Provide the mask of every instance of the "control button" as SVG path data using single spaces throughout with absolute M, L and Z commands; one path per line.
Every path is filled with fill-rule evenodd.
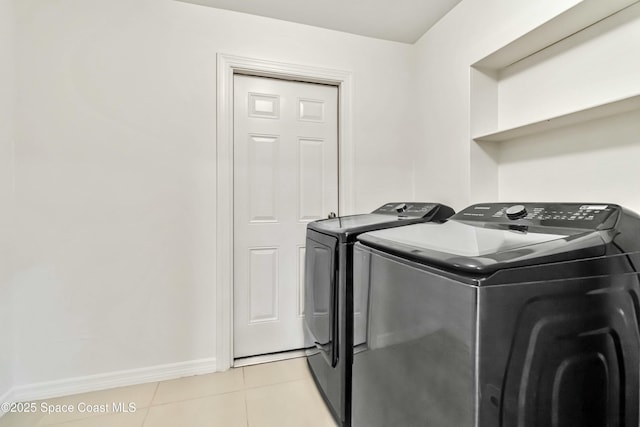
M 407 205 L 404 203 L 402 203 L 397 205 L 393 208 L 397 211 L 396 212 L 400 213 L 404 212 L 407 208 Z
M 510 207 L 506 210 L 506 214 L 509 219 L 515 220 L 521 218 L 522 218 L 527 215 L 527 212 L 525 206 L 521 205 L 515 205 Z

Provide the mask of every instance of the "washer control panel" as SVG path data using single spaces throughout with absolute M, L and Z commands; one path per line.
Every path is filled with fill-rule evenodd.
M 456 214 L 451 219 L 467 221 L 477 221 L 525 226 L 531 225 L 552 226 L 560 227 L 597 229 L 603 226 L 612 226 L 611 222 L 613 213 L 622 209 L 617 205 L 601 203 L 488 203 L 470 206 Z
M 374 214 L 380 214 L 419 218 L 428 215 L 433 209 L 437 205 L 433 204 L 414 202 L 390 202 L 373 211 Z

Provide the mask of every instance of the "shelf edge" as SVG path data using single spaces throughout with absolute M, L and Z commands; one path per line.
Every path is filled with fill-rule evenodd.
M 576 124 L 629 112 L 640 108 L 640 94 L 623 98 L 564 114 L 526 124 L 471 137 L 473 140 L 479 142 L 497 142 L 504 141 Z
M 484 72 L 497 71 L 508 66 L 573 35 L 598 22 L 640 1 L 640 0 L 583 0 L 550 20 L 544 23 L 471 65 L 473 67 Z

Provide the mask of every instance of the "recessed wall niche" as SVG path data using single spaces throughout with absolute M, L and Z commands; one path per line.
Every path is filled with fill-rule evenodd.
M 576 126 L 588 121 L 640 109 L 640 36 L 640 3 L 636 0 L 584 0 L 558 16 L 473 64 L 470 71 L 471 107 L 471 196 L 474 201 L 499 199 L 499 164 L 501 145 L 510 140 L 568 126 Z

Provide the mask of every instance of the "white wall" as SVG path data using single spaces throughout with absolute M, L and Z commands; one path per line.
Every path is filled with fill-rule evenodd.
M 11 276 L 12 272 L 11 255 L 11 218 L 13 207 L 12 194 L 13 172 L 14 104 L 14 90 L 15 64 L 13 52 L 14 39 L 13 35 L 14 29 L 13 0 L 0 0 L 0 323 L 1 327 L 0 336 L 0 399 L 9 392 L 13 385 L 12 368 L 14 351 L 13 344 L 12 299 Z
M 410 46 L 166 0 L 57 1 L 33 0 L 18 3 L 18 85 L 16 169 L 18 224 L 15 303 L 19 338 L 17 352 L 16 383 L 20 385 L 214 357 L 215 343 L 215 300 L 216 52 L 353 71 L 354 76 L 355 210 L 368 211 L 388 200 L 412 199 L 411 133 L 406 124 L 412 87 Z
M 515 0 L 494 0 L 478 1 L 464 0 L 420 39 L 415 45 L 417 60 L 417 88 L 415 96 L 420 100 L 418 109 L 415 164 L 416 198 L 446 201 L 457 210 L 466 207 L 472 198 L 470 191 L 471 146 L 470 125 L 470 66 L 480 59 L 557 15 L 579 1 L 575 0 L 547 0 L 541 1 Z
M 640 168 L 637 163 L 640 158 L 640 111 L 631 112 L 502 143 L 499 158 L 499 192 L 501 200 L 516 200 L 525 197 L 529 200 L 584 201 L 619 203 L 640 213 L 640 193 L 637 189 L 640 178 Z M 524 61 L 509 71 L 501 83 L 501 110 L 510 114 L 502 114 L 505 126 L 548 117 L 626 97 L 640 94 L 640 2 L 593 26 L 574 37 Z
M 640 2 L 609 17 L 572 36 L 518 62 L 501 71 L 499 78 L 498 99 L 499 128 L 504 129 L 553 117 L 624 98 L 631 93 L 640 95 Z
M 640 179 L 640 169 L 637 164 L 640 157 L 640 110 L 585 123 L 578 127 L 570 127 L 547 132 L 539 135 L 503 142 L 499 162 L 500 200 L 520 200 L 524 198 L 531 201 L 580 201 L 614 203 L 625 206 L 640 213 L 640 195 L 637 190 Z
M 470 139 L 470 65 L 579 2 L 574 0 L 555 1 L 497 0 L 478 2 L 465 0 L 420 39 L 416 46 L 418 58 L 417 70 L 421 118 L 416 150 L 416 198 L 448 200 L 458 210 L 475 200 L 470 175 L 474 144 Z M 634 112 L 533 136 L 495 144 L 493 154 L 497 163 L 497 187 L 494 192 L 500 200 L 511 201 L 593 201 L 616 202 L 640 212 L 640 194 L 633 188 L 640 179 L 640 169 L 632 162 L 640 155 L 639 116 Z M 565 42 L 519 62 L 501 74 L 498 95 L 500 129 L 515 126 L 634 94 L 640 94 L 640 37 L 640 5 L 636 5 Z M 438 176 L 438 186 L 429 186 L 429 176 Z
M 15 383 L 21 385 L 116 371 L 213 358 L 215 346 L 215 180 L 216 52 L 347 70 L 354 72 L 355 209 L 365 212 L 390 199 L 440 200 L 460 210 L 471 201 L 469 87 L 470 65 L 580 1 L 576 0 L 464 0 L 413 46 L 388 42 L 167 0 L 58 1 L 28 0 L 17 2 L 16 41 L 18 89 L 16 116 L 16 193 L 15 308 L 17 329 Z M 557 130 L 532 144 L 523 139 L 499 145 L 500 198 L 528 200 L 559 199 L 577 183 L 547 191 L 548 183 L 539 179 L 516 186 L 521 175 L 553 165 L 556 183 L 567 177 L 560 167 L 581 161 L 595 169 L 606 159 L 601 175 L 611 185 L 618 183 L 617 166 L 637 155 L 637 113 L 596 122 L 597 132 L 616 129 L 616 141 L 606 144 L 585 130 Z M 607 198 L 599 197 L 612 187 L 590 185 L 571 195 L 592 200 L 605 199 L 627 204 L 633 187 Z M 11 103 L 0 104 L 0 118 L 11 116 Z M 0 45 L 0 57 L 10 57 L 11 44 Z M 7 137 L 0 134 L 0 150 L 8 149 Z M 2 366 L 8 366 L 0 354 L 0 395 L 2 391 Z M 10 89 L 6 78 L 0 78 L 0 90 Z M 0 203 L 11 199 L 5 188 Z M 624 180 L 638 177 L 625 171 Z

